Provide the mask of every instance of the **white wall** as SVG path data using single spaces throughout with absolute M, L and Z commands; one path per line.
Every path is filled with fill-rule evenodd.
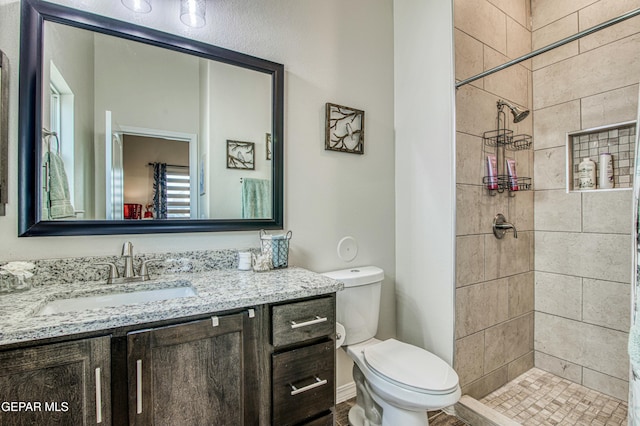
M 426 348 L 452 364 L 453 356 L 455 276 L 454 272 L 455 230 L 455 187 L 453 34 L 452 1 L 396 0 L 394 4 L 396 170 L 396 296 L 398 335 L 404 341 Z
M 197 39 L 285 64 L 285 227 L 293 231 L 290 263 L 319 272 L 373 263 L 386 271 L 381 310 L 380 337 L 395 335 L 395 247 L 393 53 L 393 18 L 392 1 L 343 0 L 240 0 L 208 2 L 207 26 L 199 30 L 189 30 L 179 22 L 177 6 L 173 13 L 160 15 L 162 2 L 154 1 L 154 9 L 149 15 L 135 16 L 117 1 L 89 3 L 85 1 L 60 0 L 56 2 L 67 5 L 77 4 L 97 12 Z M 120 253 L 123 241 L 131 240 L 137 252 L 153 252 L 258 246 L 258 232 L 36 238 L 17 238 L 17 159 L 19 3 L 13 2 L 0 8 L 0 48 L 8 55 L 11 65 L 9 173 L 10 199 L 7 216 L 0 218 L 0 260 L 66 257 Z M 361 156 L 324 150 L 324 102 L 331 102 L 366 110 L 366 127 L 365 154 Z M 336 244 L 344 235 L 352 235 L 359 241 L 358 258 L 349 264 L 342 262 L 336 255 Z M 341 353 L 338 368 L 338 385 L 350 381 L 350 366 Z M 452 333 L 447 340 L 452 344 Z
M 242 177 L 271 180 L 272 161 L 266 161 L 266 134 L 271 132 L 272 116 L 271 112 L 272 88 L 272 80 L 270 75 L 217 62 L 211 61 L 208 68 L 209 112 L 207 116 L 210 138 L 203 143 L 208 144 L 210 176 L 208 181 L 209 209 L 209 218 L 242 218 L 242 185 L 239 181 Z M 250 142 L 254 143 L 254 170 L 228 169 L 226 160 L 227 150 L 227 140 Z

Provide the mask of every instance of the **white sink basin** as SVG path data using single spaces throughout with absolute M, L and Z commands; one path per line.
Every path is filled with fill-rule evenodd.
M 74 312 L 104 307 L 111 307 L 163 300 L 196 296 L 197 294 L 193 287 L 185 286 L 181 287 L 164 288 L 148 290 L 81 297 L 60 299 L 49 302 L 38 311 L 36 315 L 47 315 L 59 313 Z

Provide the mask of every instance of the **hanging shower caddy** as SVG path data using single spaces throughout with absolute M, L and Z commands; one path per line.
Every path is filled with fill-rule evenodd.
M 515 196 L 515 192 L 532 190 L 532 179 L 529 177 L 523 177 L 519 176 L 512 180 L 507 173 L 505 165 L 506 157 L 506 151 L 518 151 L 530 149 L 532 144 L 532 136 L 524 134 L 513 135 L 513 131 L 507 128 L 506 119 L 506 115 L 504 109 L 505 106 L 510 109 L 514 117 L 514 123 L 521 121 L 528 115 L 528 111 L 517 108 L 502 100 L 498 100 L 497 107 L 496 130 L 487 131 L 483 133 L 484 154 L 491 153 L 495 154 L 496 158 L 496 177 L 485 175 L 483 178 L 483 186 L 489 191 L 492 196 L 508 190 L 509 196 Z M 483 164 L 486 160 L 484 157 Z

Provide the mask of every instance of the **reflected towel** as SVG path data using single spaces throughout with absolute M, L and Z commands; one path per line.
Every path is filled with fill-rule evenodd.
M 248 219 L 251 218 L 272 218 L 271 197 L 271 181 L 262 179 L 243 178 L 242 189 L 242 218 Z
M 49 178 L 48 204 L 49 208 L 48 214 L 50 219 L 58 219 L 75 217 L 75 212 L 70 200 L 69 184 L 63 160 L 57 153 L 51 152 L 46 152 L 44 158 L 45 164 L 48 164 Z

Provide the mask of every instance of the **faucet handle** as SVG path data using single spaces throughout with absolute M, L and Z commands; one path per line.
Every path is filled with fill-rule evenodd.
M 98 263 L 94 263 L 94 265 L 99 266 L 109 266 L 109 273 L 107 281 L 107 284 L 111 284 L 113 283 L 115 279 L 119 278 L 119 273 L 116 264 L 111 262 L 96 262 Z
M 147 265 L 151 263 L 157 263 L 161 262 L 161 259 L 146 259 L 142 261 L 139 272 L 139 276 L 141 276 L 143 280 L 147 280 L 150 279 L 148 271 L 148 267 Z

